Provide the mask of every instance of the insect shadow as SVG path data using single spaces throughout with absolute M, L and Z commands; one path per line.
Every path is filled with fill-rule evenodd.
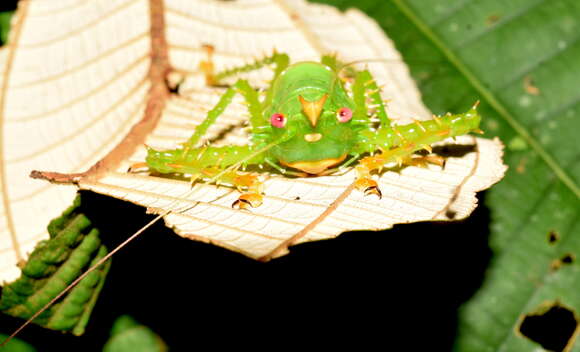
M 477 147 L 475 144 L 463 145 L 453 144 L 448 145 L 444 145 L 438 146 L 433 147 L 433 153 L 441 156 L 446 158 L 453 157 L 460 158 L 472 152 L 477 152 Z

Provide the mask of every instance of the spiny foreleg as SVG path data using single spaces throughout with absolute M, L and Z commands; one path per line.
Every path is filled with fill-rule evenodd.
M 340 66 L 342 65 L 337 58 L 337 53 L 332 53 L 334 54 L 330 54 L 322 55 L 322 56 L 320 60 L 321 63 L 331 68 L 333 71 L 338 72 Z
M 246 80 L 238 80 L 234 85 L 227 89 L 218 102 L 208 113 L 205 119 L 198 125 L 197 125 L 193 134 L 183 145 L 186 150 L 195 148 L 201 139 L 206 133 L 208 128 L 215 123 L 217 119 L 231 103 L 236 93 L 240 94 L 244 97 L 244 101 L 247 106 L 250 113 L 250 122 L 253 128 L 263 125 L 262 113 L 262 109 L 258 99 L 257 93 L 249 84 Z
M 373 115 L 370 117 L 378 117 L 381 128 L 390 126 L 391 122 L 386 112 L 383 100 L 380 94 L 380 89 L 371 74 L 368 70 L 367 70 L 357 72 L 354 83 L 352 86 L 353 98 L 356 106 L 354 118 L 360 120 L 368 119 L 367 114 L 369 110 L 373 111 Z M 368 101 L 370 104 L 366 105 Z
M 256 174 L 238 171 L 239 167 L 262 164 L 264 160 L 263 154 L 252 156 L 257 151 L 251 146 L 227 146 L 219 147 L 208 146 L 194 149 L 177 149 L 165 151 L 157 151 L 149 147 L 146 160 L 151 171 L 162 173 L 172 173 L 188 175 L 194 183 L 199 180 L 234 186 L 242 193 L 232 206 L 243 209 L 260 206 L 262 202 L 262 183 Z M 227 170 L 231 165 L 238 165 L 235 169 Z
M 356 148 L 360 153 L 371 150 L 380 150 L 380 153 L 361 159 L 355 168 L 357 173 L 356 188 L 368 194 L 375 194 L 381 197 L 381 193 L 376 182 L 371 177 L 371 173 L 376 171 L 380 172 L 386 164 L 394 162 L 400 165 L 405 164 L 412 164 L 411 154 L 423 149 L 431 153 L 431 144 L 448 138 L 462 135 L 472 132 L 482 133 L 479 127 L 481 118 L 476 109 L 477 103 L 467 112 L 462 114 L 439 117 L 434 116 L 433 120 L 419 121 L 406 125 L 383 128 L 375 132 L 366 132 L 367 136 L 361 138 L 365 143 L 359 143 Z M 440 163 L 436 157 L 430 160 Z
M 321 63 L 331 68 L 338 76 L 343 82 L 353 82 L 356 76 L 357 70 L 351 65 L 358 62 L 345 63 L 337 58 L 337 53 L 333 53 L 321 56 Z

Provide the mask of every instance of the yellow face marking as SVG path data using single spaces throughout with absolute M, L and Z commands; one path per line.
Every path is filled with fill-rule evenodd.
M 337 158 L 332 158 L 315 161 L 306 161 L 290 163 L 287 163 L 281 160 L 279 161 L 282 165 L 303 171 L 309 174 L 316 175 L 320 174 L 327 169 L 340 163 L 345 160 L 347 155 L 345 154 Z
M 316 126 L 318 120 L 325 102 L 329 94 L 325 94 L 317 101 L 311 102 L 306 100 L 301 96 L 298 97 L 301 104 L 304 112 L 308 118 L 313 128 Z
M 322 134 L 318 133 L 311 133 L 313 134 L 308 134 L 304 135 L 304 139 L 308 142 L 315 142 L 319 141 L 322 137 Z

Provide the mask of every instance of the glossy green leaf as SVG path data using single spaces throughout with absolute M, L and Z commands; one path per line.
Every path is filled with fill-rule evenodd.
M 14 338 L 3 347 L 2 348 L 2 352 L 36 352 L 37 350 L 31 345 L 17 338 Z M 0 333 L 0 341 L 3 341 L 8 338 L 8 335 Z
M 580 43 L 580 2 L 573 0 L 543 1 L 530 0 L 506 1 L 495 0 L 475 1 L 443 0 L 434 1 L 414 0 L 404 1 L 395 0 L 386 2 L 366 1 L 339 1 L 339 7 L 357 6 L 376 19 L 394 41 L 410 66 L 423 94 L 424 101 L 434 112 L 461 111 L 478 99 L 482 101 L 483 126 L 487 137 L 499 136 L 507 147 L 505 160 L 511 168 L 505 179 L 489 191 L 485 201 L 492 214 L 490 244 L 493 254 L 483 286 L 460 310 L 455 349 L 461 351 L 530 351 L 540 345 L 519 333 L 520 323 L 526 315 L 542 316 L 550 306 L 559 306 L 579 317 L 580 311 L 580 268 L 576 260 L 580 252 L 580 151 L 577 134 L 580 127 Z M 573 350 L 580 350 L 579 344 L 557 324 L 565 324 L 557 320 L 551 324 L 557 330 L 554 344 L 549 344 L 537 339 L 546 349 L 557 350 L 567 347 Z
M 3 313 L 24 319 L 28 319 L 62 291 L 70 283 L 101 258 L 107 254 L 107 248 L 101 244 L 98 230 L 92 226 L 91 222 L 82 212 L 80 195 L 71 207 L 66 210 L 61 217 L 53 220 L 48 226 L 50 239 L 39 243 L 22 269 L 21 277 L 3 287 L 0 302 L 0 309 Z M 82 335 L 103 284 L 110 262 L 92 272 L 86 277 L 65 296 L 36 318 L 34 322 L 40 325 L 54 330 L 69 331 L 76 335 Z
M 167 350 L 167 348 L 163 341 L 153 331 L 147 327 L 138 323 L 134 319 L 127 315 L 117 318 L 111 330 L 111 336 L 102 350 L 105 352 L 129 352 L 133 351 L 152 352 L 162 352 Z

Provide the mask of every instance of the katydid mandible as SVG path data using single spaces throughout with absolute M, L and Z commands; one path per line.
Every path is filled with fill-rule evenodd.
M 323 56 L 320 62 L 300 62 L 289 65 L 289 56 L 278 52 L 254 63 L 213 74 L 212 48 L 207 46 L 208 60 L 199 65 L 205 73 L 208 84 L 217 85 L 222 79 L 269 65 L 275 65 L 274 76 L 269 88 L 265 92 L 265 98 L 260 101 L 258 92 L 251 87 L 247 80 L 241 79 L 227 89 L 213 109 L 209 111 L 205 120 L 195 128 L 193 135 L 178 149 L 161 151 L 149 148 L 146 163 L 150 171 L 164 174 L 173 173 L 190 175 L 192 179 L 223 183 L 234 186 L 242 193 L 232 206 L 245 209 L 260 206 L 263 202 L 261 181 L 255 173 L 240 172 L 239 168 L 254 165 L 267 165 L 283 174 L 303 176 L 317 176 L 331 174 L 337 166 L 345 167 L 357 161 L 355 186 L 358 190 L 381 197 L 381 192 L 376 181 L 372 179 L 372 172 L 380 172 L 385 165 L 393 162 L 410 165 L 425 162 L 443 164 L 443 159 L 434 155 L 413 159 L 412 154 L 422 149 L 432 152 L 430 145 L 441 140 L 473 132 L 479 132 L 480 116 L 476 111 L 477 103 L 466 113 L 444 116 L 400 126 L 393 125 L 389 118 L 376 81 L 368 70 L 350 70 L 351 80 L 340 76 L 341 70 L 349 66 L 340 63 L 335 56 Z M 242 94 L 250 114 L 250 143 L 244 146 L 223 146 L 199 145 L 208 128 L 216 121 L 232 101 L 235 94 Z

